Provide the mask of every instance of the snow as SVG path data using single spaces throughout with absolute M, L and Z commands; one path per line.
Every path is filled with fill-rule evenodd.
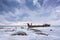
M 6 27 L 5 29 L 5 27 L 2 29 L 0 29 L 0 40 L 60 40 L 60 27 L 40 27 L 32 28 L 28 29 L 24 27 L 25 28 L 17 27 L 17 29 L 14 28 L 16 27 Z M 43 34 L 44 33 L 49 35 L 48 36 L 44 35 L 43 35 L 39 34 L 41 35 L 37 34 L 35 34 L 37 33 L 32 30 L 29 29 L 34 29 L 41 30 Z M 21 35 L 17 35 L 13 36 L 10 34 L 16 33 L 17 32 L 24 32 L 28 34 L 23 36 Z M 15 29 L 15 31 L 11 31 L 14 29 Z M 50 31 L 51 30 L 53 31 Z

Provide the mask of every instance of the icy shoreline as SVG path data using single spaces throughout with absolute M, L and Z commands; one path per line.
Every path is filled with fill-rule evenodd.
M 36 28 L 30 28 L 33 29 L 40 30 L 44 33 L 48 34 L 48 36 L 39 34 L 35 34 L 37 33 L 35 32 L 34 31 L 29 29 L 29 30 L 25 28 L 24 29 L 18 28 L 16 29 L 18 30 L 13 31 L 9 31 L 10 30 L 15 29 L 11 27 L 11 29 L 5 28 L 7 29 L 0 29 L 0 40 L 60 40 L 60 27 L 45 27 L 47 28 L 43 27 L 45 28 L 42 27 L 38 28 L 40 27 Z M 18 32 L 21 32 L 20 31 L 24 32 L 28 35 L 24 36 L 26 35 L 22 36 L 22 35 L 11 36 L 11 34 Z M 52 29 L 52 31 L 49 30 Z M 9 30 L 7 31 L 4 30 Z

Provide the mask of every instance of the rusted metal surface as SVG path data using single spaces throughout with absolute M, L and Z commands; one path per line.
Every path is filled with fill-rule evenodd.
M 31 26 L 28 22 L 27 25 L 29 27 L 50 27 L 50 24 L 46 24 L 40 25 L 32 25 L 32 24 L 31 22 Z

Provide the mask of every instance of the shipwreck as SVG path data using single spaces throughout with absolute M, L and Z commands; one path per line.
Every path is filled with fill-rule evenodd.
M 32 22 L 31 24 L 27 23 L 27 25 L 29 28 L 36 27 L 50 27 L 50 24 L 46 24 L 40 25 L 32 25 Z

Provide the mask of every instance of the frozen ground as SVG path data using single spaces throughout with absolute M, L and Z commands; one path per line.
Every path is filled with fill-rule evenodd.
M 13 27 L 8 27 L 8 28 L 7 27 L 3 29 L 0 29 L 0 40 L 60 40 L 60 27 L 45 27 L 43 28 L 43 27 L 41 27 L 39 28 L 39 27 L 38 28 L 31 28 L 31 29 L 24 28 L 23 27 L 21 28 L 19 27 L 17 29 Z M 12 36 L 12 34 L 17 32 L 25 32 L 27 35 L 24 35 L 22 36 L 22 35 L 15 35 L 15 36 Z M 37 31 L 36 32 L 32 30 L 31 29 L 36 29 Z M 37 34 L 37 33 L 41 33 L 41 32 L 44 33 L 44 34 Z M 38 30 L 40 30 L 39 32 Z M 44 34 L 46 34 L 45 36 Z M 14 29 L 14 30 L 13 29 Z M 38 32 L 37 31 L 38 31 Z

